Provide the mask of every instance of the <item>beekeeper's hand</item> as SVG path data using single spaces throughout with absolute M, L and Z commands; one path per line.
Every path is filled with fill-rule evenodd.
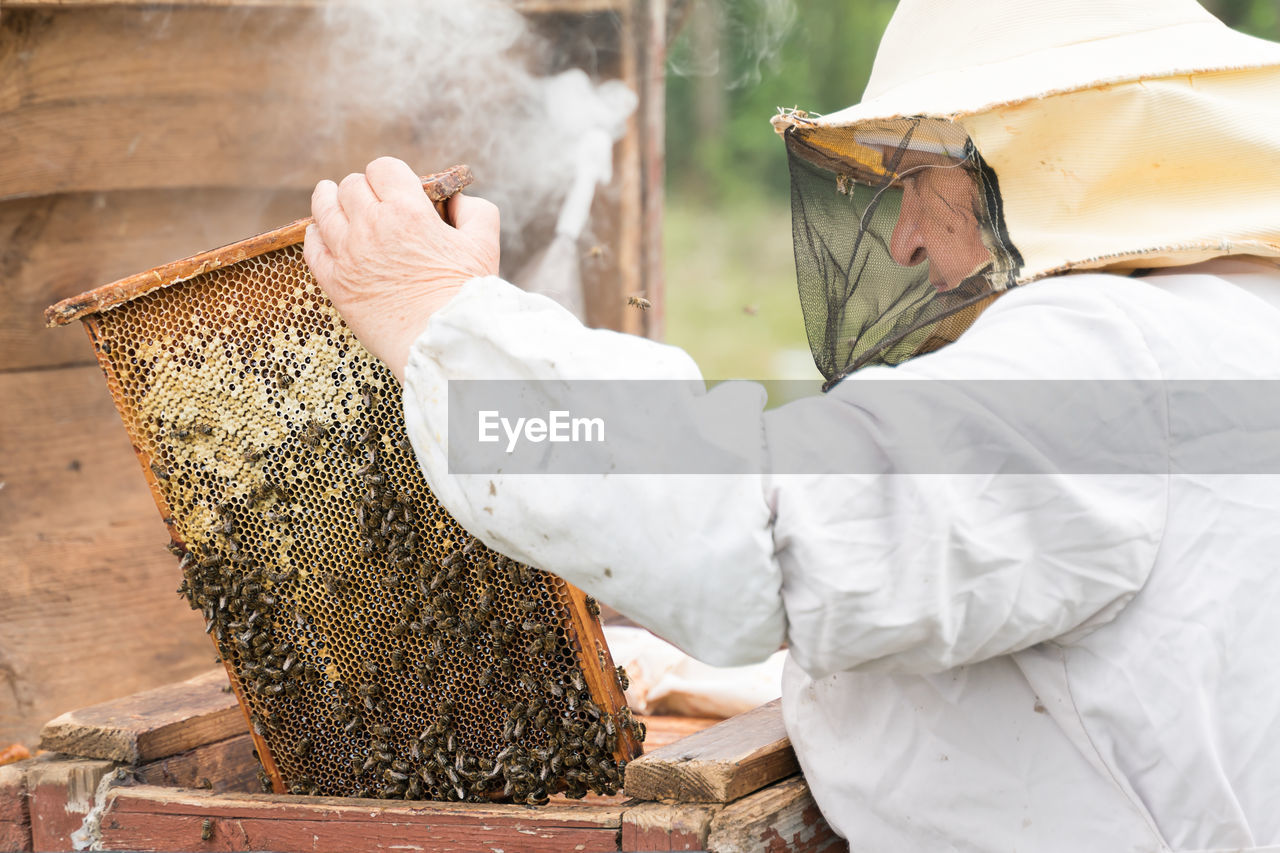
M 412 342 L 424 331 L 428 321 L 469 279 L 497 274 L 499 257 L 499 215 L 496 206 L 482 199 L 457 195 L 448 202 L 449 225 L 438 215 L 413 170 L 401 160 L 385 156 L 368 164 L 366 172 L 349 174 L 339 185 L 325 179 L 315 187 L 311 207 L 316 222 L 307 229 L 303 256 L 317 280 L 363 345 L 383 361 L 401 382 Z

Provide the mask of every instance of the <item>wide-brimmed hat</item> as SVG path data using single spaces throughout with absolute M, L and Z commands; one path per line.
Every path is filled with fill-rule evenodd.
M 1229 29 L 1193 0 L 983 0 L 962 4 L 944 0 L 902 0 L 883 36 L 863 101 L 822 117 L 789 110 L 773 118 L 775 129 L 801 142 L 809 157 L 838 173 L 843 162 L 851 176 L 882 173 L 886 141 L 901 137 L 906 118 L 942 119 L 915 131 L 913 148 L 954 152 L 969 142 L 998 176 L 1008 233 L 1026 261 L 1016 278 L 1019 283 L 1069 269 L 1180 265 L 1226 254 L 1280 255 L 1280 45 Z

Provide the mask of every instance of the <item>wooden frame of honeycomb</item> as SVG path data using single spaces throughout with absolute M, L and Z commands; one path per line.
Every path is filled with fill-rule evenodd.
M 571 797 L 618 792 L 626 762 L 640 754 L 643 729 L 624 704 L 625 673 L 613 665 L 592 600 L 565 581 L 497 554 L 467 534 L 435 500 L 423 479 L 405 431 L 398 384 L 388 370 L 362 347 L 310 275 L 300 253 L 307 219 L 272 232 L 142 273 L 52 306 L 45 315 L 52 326 L 82 319 L 172 540 L 184 578 L 178 591 L 203 615 L 252 730 L 267 786 L 276 792 L 412 799 L 541 803 L 557 791 Z M 438 206 L 471 181 L 465 166 L 424 178 L 424 190 Z

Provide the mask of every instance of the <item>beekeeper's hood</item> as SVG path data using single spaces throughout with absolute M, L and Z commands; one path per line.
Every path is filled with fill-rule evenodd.
M 866 364 L 894 364 L 953 340 L 1002 289 L 1073 269 L 1118 270 L 1183 265 L 1230 253 L 1280 257 L 1280 45 L 1231 31 L 1192 0 L 902 0 L 883 37 L 862 103 L 822 118 L 789 111 L 773 119 L 790 152 L 796 261 L 802 304 L 814 357 L 829 383 Z

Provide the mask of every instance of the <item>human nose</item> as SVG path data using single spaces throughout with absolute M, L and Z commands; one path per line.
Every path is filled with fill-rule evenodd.
M 911 199 L 911 193 L 908 188 L 903 194 L 901 210 L 892 234 L 889 246 L 891 258 L 901 266 L 915 266 L 925 261 L 927 257 L 920 219 L 915 205 Z

